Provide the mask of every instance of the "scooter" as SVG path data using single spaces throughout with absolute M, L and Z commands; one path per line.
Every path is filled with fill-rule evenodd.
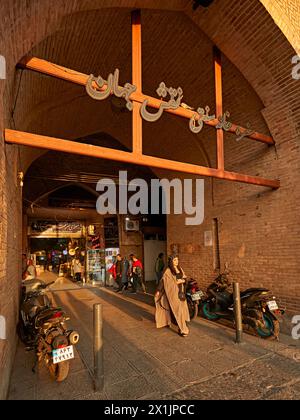
M 255 333 L 262 338 L 273 338 L 278 339 L 280 329 L 279 322 L 280 317 L 284 314 L 284 309 L 279 308 L 274 296 L 270 296 L 270 290 L 263 288 L 250 288 L 240 293 L 241 299 L 242 321 L 245 324 L 254 329 Z M 223 318 L 235 322 L 234 309 L 234 301 L 233 294 L 229 289 L 231 285 L 227 277 L 228 272 L 224 272 L 219 275 L 209 286 L 207 290 L 207 297 L 200 303 L 202 313 L 205 318 L 211 320 L 216 320 Z
M 43 361 L 48 369 L 51 376 L 56 382 L 61 382 L 68 376 L 69 370 L 69 361 L 74 358 L 74 346 L 79 342 L 79 336 L 78 332 L 71 330 L 67 330 L 66 323 L 69 319 L 61 308 L 54 307 L 46 292 L 49 286 L 55 282 L 52 282 L 47 285 L 43 284 L 38 285 L 34 291 L 26 292 L 26 287 L 23 286 L 21 300 L 19 322 L 17 328 L 18 334 L 21 340 L 27 347 L 28 351 L 32 350 L 35 351 L 36 357 L 35 363 L 32 369 L 34 373 L 36 366 L 39 362 Z

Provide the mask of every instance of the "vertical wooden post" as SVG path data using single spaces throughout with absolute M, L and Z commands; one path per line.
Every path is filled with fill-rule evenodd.
M 214 60 L 215 82 L 215 87 L 216 109 L 216 117 L 222 116 L 223 114 L 222 88 L 222 71 L 221 58 L 221 54 L 220 50 L 216 47 L 214 47 L 213 52 Z M 222 128 L 217 129 L 217 168 L 224 171 L 224 133 Z
M 141 24 L 141 14 L 140 10 L 134 10 L 131 15 L 132 27 L 132 84 L 137 87 L 137 92 L 140 93 L 142 92 L 142 47 Z M 133 153 L 141 155 L 142 153 L 142 118 L 140 115 L 140 103 L 133 101 L 133 108 L 132 133 L 133 143 L 132 141 Z

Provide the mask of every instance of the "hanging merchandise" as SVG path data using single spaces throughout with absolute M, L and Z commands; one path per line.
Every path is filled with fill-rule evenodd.
M 104 285 L 105 281 L 105 249 L 89 249 L 87 252 L 87 280 L 92 283 L 95 284 L 97 283 L 101 285 Z

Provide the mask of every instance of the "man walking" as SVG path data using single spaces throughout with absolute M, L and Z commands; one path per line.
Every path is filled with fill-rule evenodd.
M 119 253 L 116 258 L 116 281 L 118 285 L 118 289 L 116 289 L 116 292 L 118 292 L 122 291 L 122 272 L 123 266 L 122 261 L 122 257 Z
M 81 281 L 82 271 L 82 265 L 79 257 L 77 255 L 72 261 L 72 265 L 74 276 L 74 278 L 75 282 L 79 282 Z
M 132 268 L 133 284 L 133 288 L 132 293 L 136 293 L 137 291 L 138 284 L 142 285 L 143 292 L 146 293 L 146 289 L 143 274 L 143 268 L 142 264 L 134 254 L 131 254 L 130 257 L 132 261 Z
M 129 262 L 125 256 L 122 261 L 122 277 L 121 281 L 122 285 L 122 291 L 123 291 L 128 289 L 128 278 L 129 266 Z

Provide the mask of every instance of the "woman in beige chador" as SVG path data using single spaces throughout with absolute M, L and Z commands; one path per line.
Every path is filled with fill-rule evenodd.
M 168 260 L 168 267 L 165 271 L 161 280 L 157 291 L 155 295 L 156 312 L 155 315 L 157 329 L 160 328 L 171 325 L 172 313 L 178 326 L 178 333 L 184 337 L 190 333 L 186 323 L 190 321 L 189 313 L 184 291 L 184 284 L 186 280 L 186 277 L 183 271 L 179 265 L 179 261 L 177 256 L 170 256 Z

